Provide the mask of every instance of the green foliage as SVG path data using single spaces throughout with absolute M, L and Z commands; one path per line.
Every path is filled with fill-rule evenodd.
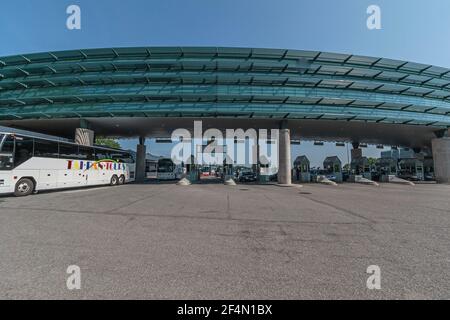
M 377 159 L 372 157 L 369 157 L 368 160 L 370 166 L 372 166 L 376 164 Z
M 95 144 L 98 145 L 113 148 L 119 149 L 121 148 L 119 142 L 115 139 L 100 137 L 98 137 L 97 139 L 96 137 Z

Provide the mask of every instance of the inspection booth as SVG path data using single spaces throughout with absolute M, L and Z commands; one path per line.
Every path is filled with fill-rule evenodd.
M 376 168 L 377 174 L 379 177 L 379 181 L 384 182 L 389 182 L 389 176 L 397 176 L 398 172 L 398 160 L 394 158 L 390 157 L 382 157 L 382 158 L 376 160 Z
M 294 162 L 294 174 L 293 176 L 294 180 L 302 182 L 309 182 L 311 181 L 310 162 L 308 158 L 304 155 L 297 157 Z
M 236 167 L 232 164 L 234 163 L 232 159 L 227 155 L 223 161 L 223 167 L 222 176 L 221 178 L 225 181 L 229 180 L 230 179 L 236 179 Z
M 342 163 L 340 159 L 336 156 L 330 156 L 325 159 L 323 163 L 324 173 L 326 177 L 330 180 L 337 182 L 341 182 L 343 181 L 342 168 Z
M 188 163 L 183 163 L 183 167 L 185 167 L 186 177 L 190 182 L 196 182 L 200 180 L 200 167 L 197 162 L 197 159 L 192 154 Z
M 434 165 L 434 161 L 432 157 L 425 157 L 423 161 L 424 171 L 424 179 L 428 181 L 435 180 Z
M 399 162 L 399 170 L 398 175 L 400 178 L 415 181 L 422 181 L 425 179 L 424 174 L 424 165 L 422 160 L 415 158 L 407 158 L 405 159 L 400 159 Z
M 356 157 L 358 158 L 353 158 L 351 162 L 351 173 L 352 175 L 361 176 L 367 179 L 372 180 L 372 174 L 370 165 L 369 160 L 367 157 Z

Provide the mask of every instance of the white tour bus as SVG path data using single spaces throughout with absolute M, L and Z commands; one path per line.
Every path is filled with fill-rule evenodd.
M 168 158 L 162 158 L 158 160 L 157 165 L 157 179 L 160 180 L 173 180 L 181 178 L 183 171 L 182 173 L 182 168 L 174 163 L 172 159 Z
M 132 154 L 126 151 L 99 146 L 89 147 L 76 144 L 60 139 L 32 133 L 19 133 L 15 129 L 8 132 L 0 132 L 0 194 L 13 193 L 17 196 L 25 196 L 37 191 L 99 185 L 120 185 L 135 179 L 135 162 Z

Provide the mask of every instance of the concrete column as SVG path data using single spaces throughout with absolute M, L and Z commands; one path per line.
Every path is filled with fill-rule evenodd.
M 352 149 L 351 152 L 351 160 L 355 159 L 362 158 L 362 149 L 358 148 L 356 149 Z
M 256 135 L 257 133 L 256 140 L 256 157 L 257 157 L 256 161 L 255 170 L 257 177 L 257 181 L 260 181 L 261 172 L 260 155 L 260 143 L 259 134 L 259 130 L 256 130 Z
M 278 184 L 292 184 L 291 171 L 291 147 L 290 130 L 285 128 L 280 129 L 279 142 L 279 157 L 278 180 Z
M 145 138 L 141 137 L 139 140 L 139 144 L 137 146 L 136 160 L 135 181 L 138 182 L 144 182 L 145 178 L 146 158 L 146 153 Z
M 362 156 L 362 149 L 360 147 L 360 143 L 358 142 L 352 142 L 353 149 L 351 151 L 351 160 L 361 158 Z
M 437 183 L 450 183 L 450 137 L 444 137 L 440 138 L 432 139 L 432 148 L 434 163 L 434 170 L 436 177 Z
M 75 135 L 75 143 L 82 145 L 89 146 L 93 146 L 94 142 L 94 131 L 84 128 L 76 128 Z

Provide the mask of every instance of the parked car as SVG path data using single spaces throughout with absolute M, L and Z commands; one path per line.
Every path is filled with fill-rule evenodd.
M 347 171 L 343 171 L 342 173 L 342 177 L 344 182 L 349 180 L 350 176 L 350 173 Z
M 208 167 L 203 167 L 201 170 L 201 175 L 205 177 L 209 177 L 211 175 L 210 168 Z
M 318 176 L 325 176 L 328 180 L 336 182 L 337 177 L 336 176 L 335 174 L 329 173 L 325 170 L 315 170 L 312 174 L 314 178 L 314 180 L 313 181 L 317 179 Z
M 375 181 L 381 181 L 381 172 L 375 171 L 376 172 L 372 172 L 371 177 L 372 175 L 372 180 Z
M 239 175 L 239 182 L 252 182 L 257 181 L 257 175 L 255 173 L 251 172 L 241 172 Z

